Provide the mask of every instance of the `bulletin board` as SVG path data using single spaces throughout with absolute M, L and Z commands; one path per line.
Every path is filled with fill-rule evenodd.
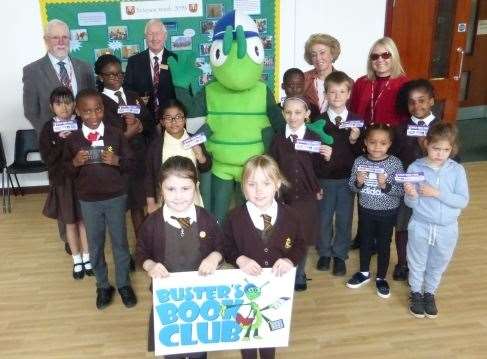
M 120 0 L 39 0 L 43 25 L 52 19 L 59 19 L 67 23 L 71 32 L 71 56 L 81 59 L 92 65 L 101 54 L 110 53 L 121 59 L 123 69 L 125 69 L 128 57 L 146 49 L 144 37 L 144 26 L 149 19 L 136 19 L 122 20 L 122 9 Z M 200 12 L 203 16 L 191 17 L 160 18 L 165 24 L 167 31 L 166 48 L 176 53 L 183 50 L 191 50 L 195 57 L 195 65 L 201 68 L 202 72 L 199 82 L 202 86 L 212 78 L 208 55 L 212 37 L 212 30 L 215 22 L 225 13 L 234 9 L 234 5 L 247 2 L 241 0 L 200 0 L 201 6 Z M 279 46 L 279 0 L 248 0 L 247 4 L 255 4 L 260 10 L 260 14 L 249 14 L 257 23 L 260 36 L 264 44 L 265 57 L 262 78 L 277 95 L 280 81 L 277 77 Z M 162 0 L 161 3 L 167 2 L 174 4 L 174 1 Z M 184 0 L 177 0 L 183 4 Z

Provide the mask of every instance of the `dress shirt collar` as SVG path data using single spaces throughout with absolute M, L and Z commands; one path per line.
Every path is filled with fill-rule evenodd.
M 178 221 L 170 217 L 174 216 L 178 218 L 190 217 L 190 224 L 195 223 L 197 222 L 196 209 L 195 205 L 191 204 L 189 208 L 185 211 L 181 213 L 182 212 L 176 212 L 170 208 L 165 204 L 163 206 L 163 215 L 164 221 L 171 225 L 172 226 L 181 229 L 181 226 Z
M 431 122 L 435 119 L 435 117 L 431 112 L 428 116 L 422 119 L 416 118 L 415 116 L 411 116 L 411 118 L 412 122 L 416 125 L 418 125 L 419 121 L 423 121 L 425 124 L 425 126 L 429 126 Z
M 98 132 L 99 135 L 98 140 L 100 140 L 100 138 L 104 136 L 104 132 L 105 128 L 103 121 L 102 123 L 101 121 L 97 129 L 92 129 L 88 127 L 83 123 L 82 126 L 82 132 L 85 138 L 88 138 L 89 133 L 96 132 Z
M 331 122 L 335 125 L 336 125 L 335 117 L 340 116 L 341 118 L 341 122 L 345 122 L 348 116 L 348 110 L 345 108 L 341 113 L 337 113 L 333 110 L 330 108 L 328 108 L 327 111 L 328 116 Z
M 249 214 L 254 226 L 255 227 L 260 230 L 264 230 L 264 221 L 261 215 L 264 214 L 271 216 L 271 224 L 273 225 L 275 224 L 278 212 L 278 206 L 276 200 L 274 199 L 270 207 L 264 212 L 263 212 L 257 207 L 249 201 L 246 202 L 246 206 Z
M 303 139 L 306 131 L 306 127 L 304 123 L 296 130 L 291 129 L 289 125 L 287 124 L 286 123 L 285 136 L 287 138 L 289 138 L 290 135 L 296 135 L 298 139 Z

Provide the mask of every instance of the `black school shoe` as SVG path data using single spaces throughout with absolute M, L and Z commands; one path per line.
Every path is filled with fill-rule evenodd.
M 423 297 L 422 293 L 416 292 L 411 292 L 410 294 L 409 301 L 410 299 L 409 311 L 414 317 L 419 318 L 424 318 L 425 316 L 425 309 L 424 304 Z
M 134 307 L 137 303 L 137 299 L 133 290 L 131 286 L 125 286 L 117 289 L 125 306 L 128 308 Z
M 435 303 L 435 299 L 433 294 L 431 293 L 425 292 L 423 297 L 424 309 L 426 317 L 431 318 L 436 318 L 438 314 L 438 311 Z
M 83 268 L 82 263 L 78 263 L 73 265 L 73 270 L 72 275 L 75 280 L 79 280 L 83 279 L 85 274 L 84 267 Z M 78 265 L 82 267 L 81 271 L 76 272 L 75 269 L 75 267 Z
M 334 257 L 333 274 L 333 275 L 338 276 L 344 276 L 346 273 L 346 266 L 345 261 L 337 257 Z
M 106 308 L 112 301 L 114 293 L 115 290 L 113 286 L 109 286 L 108 288 L 97 288 L 97 294 L 96 305 L 99 310 Z
M 89 276 L 93 276 L 95 275 L 93 270 L 92 268 L 88 269 L 86 269 L 86 265 L 91 263 L 89 262 L 91 261 L 87 261 L 82 263 L 83 264 L 83 268 L 86 275 Z
M 316 266 L 317 270 L 322 271 L 328 271 L 330 268 L 330 264 L 331 258 L 329 257 L 321 256 L 318 261 Z
M 354 289 L 359 288 L 366 284 L 370 281 L 370 273 L 369 276 L 366 276 L 360 272 L 356 272 L 352 277 L 353 278 L 349 279 L 346 283 L 346 287 Z
M 390 297 L 390 288 L 388 282 L 384 279 L 377 278 L 376 281 L 377 295 L 380 297 L 385 299 Z
M 408 265 L 397 264 L 394 269 L 393 276 L 393 280 L 398 281 L 406 281 L 408 278 L 409 270 L 407 266 Z

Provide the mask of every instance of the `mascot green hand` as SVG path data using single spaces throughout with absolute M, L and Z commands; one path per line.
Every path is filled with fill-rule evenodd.
M 324 132 L 325 124 L 326 126 L 326 122 L 324 119 L 320 119 L 316 121 L 315 122 L 306 124 L 306 127 L 311 131 L 318 135 L 323 143 L 326 145 L 330 145 L 331 146 L 333 144 L 334 140 L 332 136 Z
M 255 22 L 247 15 L 232 10 L 224 16 L 215 24 L 213 40 L 210 50 L 210 63 L 214 78 L 198 94 L 190 93 L 189 88 L 197 74 L 193 69 L 195 64 L 184 56 L 179 56 L 177 61 L 173 59 L 168 62 L 175 87 L 176 96 L 187 108 L 189 117 L 206 116 L 206 125 L 210 134 L 206 146 L 213 158 L 210 195 L 206 196 L 202 193 L 205 206 L 222 222 L 228 210 L 230 200 L 235 189 L 239 190 L 243 165 L 250 157 L 264 153 L 266 147 L 275 131 L 286 126 L 280 109 L 276 104 L 272 93 L 260 79 L 263 70 L 264 50 Z

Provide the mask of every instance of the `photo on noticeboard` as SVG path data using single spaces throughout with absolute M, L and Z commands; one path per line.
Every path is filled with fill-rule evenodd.
M 207 4 L 207 11 L 206 13 L 208 18 L 221 18 L 224 12 L 224 5 L 222 4 Z
M 127 26 L 108 26 L 108 38 L 110 41 L 117 40 L 127 40 L 128 36 L 128 30 Z

